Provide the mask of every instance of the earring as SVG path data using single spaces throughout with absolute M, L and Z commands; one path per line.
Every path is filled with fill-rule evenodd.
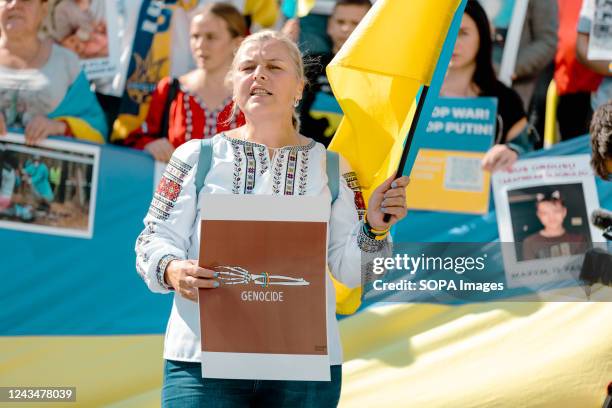
M 296 98 L 294 102 L 294 107 L 298 107 L 299 103 L 300 103 L 300 99 Z

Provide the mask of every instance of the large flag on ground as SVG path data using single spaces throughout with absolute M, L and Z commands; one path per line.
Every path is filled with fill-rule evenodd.
M 351 164 L 357 174 L 367 199 L 374 188 L 393 173 L 398 163 L 404 141 L 416 110 L 417 96 L 423 85 L 429 85 L 455 14 L 466 0 L 411 0 L 407 1 L 379 0 L 368 13 L 327 68 L 328 77 L 334 93 L 344 113 L 344 117 L 329 148 L 342 154 Z

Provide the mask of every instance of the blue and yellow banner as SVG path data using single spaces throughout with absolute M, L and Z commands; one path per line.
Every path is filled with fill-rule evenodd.
M 153 160 L 143 152 L 104 144 L 101 151 L 94 231 L 92 239 L 74 238 L 0 229 L 0 238 L 2 257 L 0 297 L 3 301 L 0 310 L 0 386 L 77 386 L 77 406 L 116 406 L 127 407 L 158 406 L 161 381 L 163 336 L 171 304 L 171 296 L 151 294 L 135 270 L 133 249 L 153 192 Z M 394 238 L 396 242 L 490 242 L 497 240 L 498 232 L 494 210 L 482 216 L 422 211 L 411 211 L 406 219 L 396 227 Z M 367 312 L 362 319 L 362 313 L 345 319 L 341 327 L 349 359 L 361 359 L 360 350 L 369 350 L 370 337 L 346 335 L 355 331 L 354 324 L 363 332 L 371 331 L 373 312 Z M 555 146 L 550 150 L 533 153 L 531 157 L 575 154 L 589 152 L 587 136 Z M 597 189 L 603 207 L 612 208 L 612 185 L 597 180 Z M 419 320 L 444 307 L 451 319 L 457 313 L 445 306 L 422 305 Z M 353 399 L 361 395 L 353 390 L 352 379 L 348 377 L 343 388 Z M 386 333 L 386 325 L 378 325 L 377 336 Z M 468 311 L 477 306 L 460 306 Z M 407 319 L 416 316 L 407 310 Z M 378 366 L 376 375 L 383 375 Z

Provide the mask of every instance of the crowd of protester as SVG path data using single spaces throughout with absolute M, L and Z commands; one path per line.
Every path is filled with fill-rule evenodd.
M 121 46 L 118 73 L 112 78 L 87 80 L 77 55 L 65 47 L 71 35 L 88 42 L 96 33 L 94 21 L 76 1 L 18 0 L 0 0 L 0 135 L 12 130 L 24 133 L 27 144 L 36 144 L 50 135 L 61 135 L 102 143 L 106 141 L 148 151 L 156 160 L 168 161 L 175 148 L 191 139 L 208 138 L 219 132 L 241 126 L 245 121 L 231 99 L 231 88 L 226 79 L 235 50 L 246 36 L 265 27 L 276 28 L 296 43 L 305 57 L 307 84 L 302 98 L 297 107 L 302 133 L 327 146 L 338 125 L 341 114 L 326 76 L 325 68 L 372 6 L 371 0 L 318 0 L 308 16 L 288 19 L 280 12 L 283 5 L 279 0 L 255 0 L 214 3 L 208 0 L 192 1 L 194 7 L 174 10 L 170 28 L 169 75 L 158 79 L 148 94 L 138 95 L 137 103 L 146 102 L 146 112 L 126 120 L 120 113 L 127 99 L 136 98 L 129 91 L 128 70 L 136 50 L 143 47 L 142 35 L 136 28 L 142 1 L 121 2 L 125 16 L 120 38 Z M 489 96 L 498 98 L 498 117 L 496 142 L 483 161 L 483 168 L 493 171 L 509 167 L 522 153 L 541 147 L 547 89 L 553 78 L 559 97 L 557 121 L 560 139 L 565 140 L 588 133 L 592 112 L 612 98 L 612 74 L 610 61 L 589 61 L 587 54 L 595 4 L 594 0 L 530 0 L 524 22 L 512 85 L 508 87 L 498 80 L 492 54 L 496 32 L 485 13 L 487 0 L 469 0 L 466 9 L 447 76 L 442 87 L 442 96 L 463 97 Z M 333 112 L 327 115 L 318 112 L 320 105 Z M 49 19 L 51 3 L 55 7 Z

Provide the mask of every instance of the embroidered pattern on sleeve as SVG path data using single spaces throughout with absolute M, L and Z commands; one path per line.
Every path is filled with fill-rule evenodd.
M 387 240 L 377 240 L 373 239 L 366 235 L 362 228 L 360 228 L 357 239 L 358 247 L 364 252 L 369 253 L 373 253 L 380 252 L 387 243 Z
M 164 274 L 167 267 L 170 262 L 174 260 L 178 260 L 179 258 L 173 255 L 169 254 L 162 257 L 158 263 L 156 271 L 156 278 L 159 285 L 164 288 L 168 290 L 172 289 L 164 280 Z
M 160 220 L 164 221 L 168 219 L 171 211 L 175 204 L 182 189 L 185 178 L 192 167 L 185 163 L 173 157 L 168 164 L 159 183 L 155 193 L 148 213 Z
M 366 208 L 364 198 L 361 189 L 359 181 L 355 172 L 350 172 L 342 174 L 349 188 L 353 191 L 355 204 L 357 211 L 360 220 L 363 220 L 366 212 Z

